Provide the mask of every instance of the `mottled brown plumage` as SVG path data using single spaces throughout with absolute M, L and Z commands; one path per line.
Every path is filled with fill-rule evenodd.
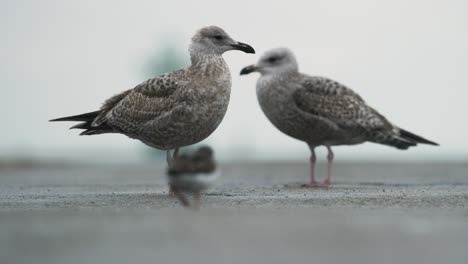
M 384 136 L 392 136 L 393 126 L 389 121 L 375 110 L 367 105 L 363 99 L 357 94 L 348 88 L 332 80 L 322 77 L 314 77 L 301 75 L 302 80 L 299 84 L 300 88 L 296 90 L 292 93 L 292 99 L 299 110 L 322 119 L 318 121 L 326 125 L 314 134 L 308 133 L 301 139 L 312 145 L 348 145 L 361 143 L 365 141 L 379 141 L 379 135 Z
M 239 50 L 249 53 L 254 53 L 253 48 L 243 43 L 235 41 L 219 27 L 211 26 L 200 29 L 194 36 L 190 48 L 191 65 L 186 68 L 152 78 L 138 85 L 134 88 L 116 95 L 105 101 L 100 110 L 80 115 L 56 119 L 50 121 L 84 121 L 71 128 L 86 129 L 80 135 L 91 135 L 109 133 L 120 133 L 139 140 L 152 147 L 165 150 L 176 149 L 199 142 L 209 136 L 218 126 L 224 117 L 229 101 L 231 85 L 231 78 L 228 66 L 222 57 L 223 53 L 230 50 Z M 172 157 L 167 160 L 171 162 Z
M 261 57 L 258 64 L 246 67 L 242 70 L 241 75 L 256 71 L 260 72 L 261 76 L 257 83 L 257 94 L 260 106 L 267 117 L 279 130 L 288 135 L 307 143 L 311 150 L 311 183 L 303 186 L 310 187 L 326 187 L 330 184 L 331 170 L 331 163 L 334 156 L 330 146 L 359 144 L 368 141 L 391 146 L 401 149 L 407 149 L 420 143 L 425 144 L 437 145 L 437 144 L 400 128 L 394 125 L 364 101 L 358 94 L 340 83 L 324 77 L 312 76 L 300 73 L 295 57 L 290 50 L 282 48 L 269 51 Z M 328 157 L 328 171 L 326 180 L 321 185 L 314 182 L 314 170 L 316 158 L 314 149 L 318 146 L 326 146 L 329 152 Z

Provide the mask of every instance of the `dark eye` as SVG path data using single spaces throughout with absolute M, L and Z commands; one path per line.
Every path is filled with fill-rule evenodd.
M 270 63 L 274 63 L 280 59 L 277 57 L 271 57 L 266 60 Z
M 223 38 L 223 36 L 221 35 L 216 35 L 213 37 L 217 40 L 222 40 Z

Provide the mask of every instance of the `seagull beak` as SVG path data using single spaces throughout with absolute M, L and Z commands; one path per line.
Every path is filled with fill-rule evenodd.
M 249 65 L 251 66 L 247 66 L 242 69 L 240 73 L 240 75 L 246 75 L 251 73 L 257 71 L 258 68 L 254 65 Z
M 235 49 L 242 51 L 246 53 L 251 53 L 255 54 L 255 50 L 249 45 L 241 42 L 238 42 L 235 44 L 230 45 Z

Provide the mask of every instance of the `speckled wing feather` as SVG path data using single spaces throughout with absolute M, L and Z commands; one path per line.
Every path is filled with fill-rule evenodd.
M 150 122 L 155 122 L 159 119 L 169 116 L 178 108 L 184 107 L 181 101 L 185 98 L 180 95 L 182 89 L 188 82 L 185 81 L 184 70 L 181 70 L 158 76 L 148 80 L 130 90 L 115 96 L 106 101 L 101 109 L 105 110 L 93 121 L 92 126 L 98 126 L 106 124 L 119 131 L 130 134 L 140 132 Z
M 112 109 L 115 105 L 127 96 L 133 89 L 130 89 L 113 96 L 105 101 L 100 109 L 101 110 L 108 110 Z
M 293 95 L 294 100 L 298 108 L 302 111 L 317 117 L 318 120 L 323 120 L 335 128 L 335 135 L 340 135 L 337 143 L 344 144 L 353 144 L 368 141 L 393 146 L 399 149 L 406 149 L 419 143 L 437 145 L 437 143 L 433 142 L 393 125 L 383 116 L 374 109 L 366 104 L 364 100 L 357 94 L 350 89 L 339 83 L 323 77 L 312 77 L 304 75 L 300 83 L 301 88 L 297 89 Z
M 319 116 L 328 119 L 340 127 L 364 127 L 368 129 L 390 129 L 393 127 L 385 118 L 372 108 L 368 106 L 362 98 L 350 89 L 339 83 L 323 77 L 306 77 L 302 83 L 302 89 L 298 89 L 294 95 L 294 100 L 300 109 L 311 114 Z
M 301 84 L 301 88 L 297 89 L 293 95 L 295 102 L 299 109 L 303 111 L 323 119 L 331 123 L 338 129 L 342 130 L 352 137 L 357 136 L 371 137 L 382 132 L 393 130 L 393 125 L 384 117 L 375 110 L 367 105 L 361 97 L 350 89 L 339 83 L 323 77 L 316 77 L 304 76 Z

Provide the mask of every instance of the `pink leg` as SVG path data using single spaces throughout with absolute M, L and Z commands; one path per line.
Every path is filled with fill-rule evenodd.
M 306 188 L 311 188 L 320 187 L 315 180 L 315 169 L 316 161 L 315 146 L 310 146 L 309 144 L 310 151 L 311 149 L 310 166 L 310 183 L 308 184 L 302 184 L 301 187 Z
M 172 167 L 174 165 L 174 161 L 176 160 L 178 156 L 179 148 L 176 148 L 172 156 L 169 149 L 168 151 L 167 149 L 166 156 L 167 162 L 169 167 Z M 175 190 L 172 185 L 171 187 L 169 184 L 169 195 L 175 195 Z
M 179 151 L 179 148 L 176 148 L 174 151 L 173 155 L 172 156 L 170 150 L 166 150 L 166 159 L 169 167 L 173 166 L 174 160 L 177 159 Z
M 296 187 L 307 188 L 318 188 L 323 187 L 315 181 L 315 171 L 316 159 L 315 148 L 316 146 L 309 145 L 310 151 L 311 149 L 310 166 L 310 183 L 306 184 L 288 184 L 287 187 L 298 188 Z
M 328 150 L 327 161 L 327 175 L 325 179 L 320 185 L 322 185 L 322 187 L 328 187 L 331 183 L 331 177 L 332 163 L 334 158 L 334 154 L 330 146 L 326 146 Z
M 173 158 L 170 152 L 170 150 L 166 150 L 166 158 L 168 166 L 170 169 L 173 165 Z M 175 195 L 175 190 L 170 184 L 169 186 L 169 190 L 168 194 L 171 196 Z
M 334 156 L 330 146 L 326 146 L 328 151 L 327 160 L 327 175 L 324 181 L 320 183 L 315 182 L 315 173 L 314 168 L 315 170 L 316 156 L 314 150 L 315 147 L 311 146 L 310 146 L 312 154 L 311 157 L 311 181 L 309 184 L 305 184 L 301 185 L 301 187 L 306 188 L 327 188 L 330 186 L 331 182 L 331 171 L 332 163 Z
M 313 146 L 310 147 L 311 152 L 310 163 L 310 184 L 316 184 L 315 179 L 315 170 L 316 160 L 315 147 Z
M 173 157 L 174 160 L 178 158 L 179 148 L 177 148 L 174 150 Z
M 166 150 L 166 158 L 168 166 L 171 167 L 173 166 L 173 158 L 171 154 L 170 150 Z

